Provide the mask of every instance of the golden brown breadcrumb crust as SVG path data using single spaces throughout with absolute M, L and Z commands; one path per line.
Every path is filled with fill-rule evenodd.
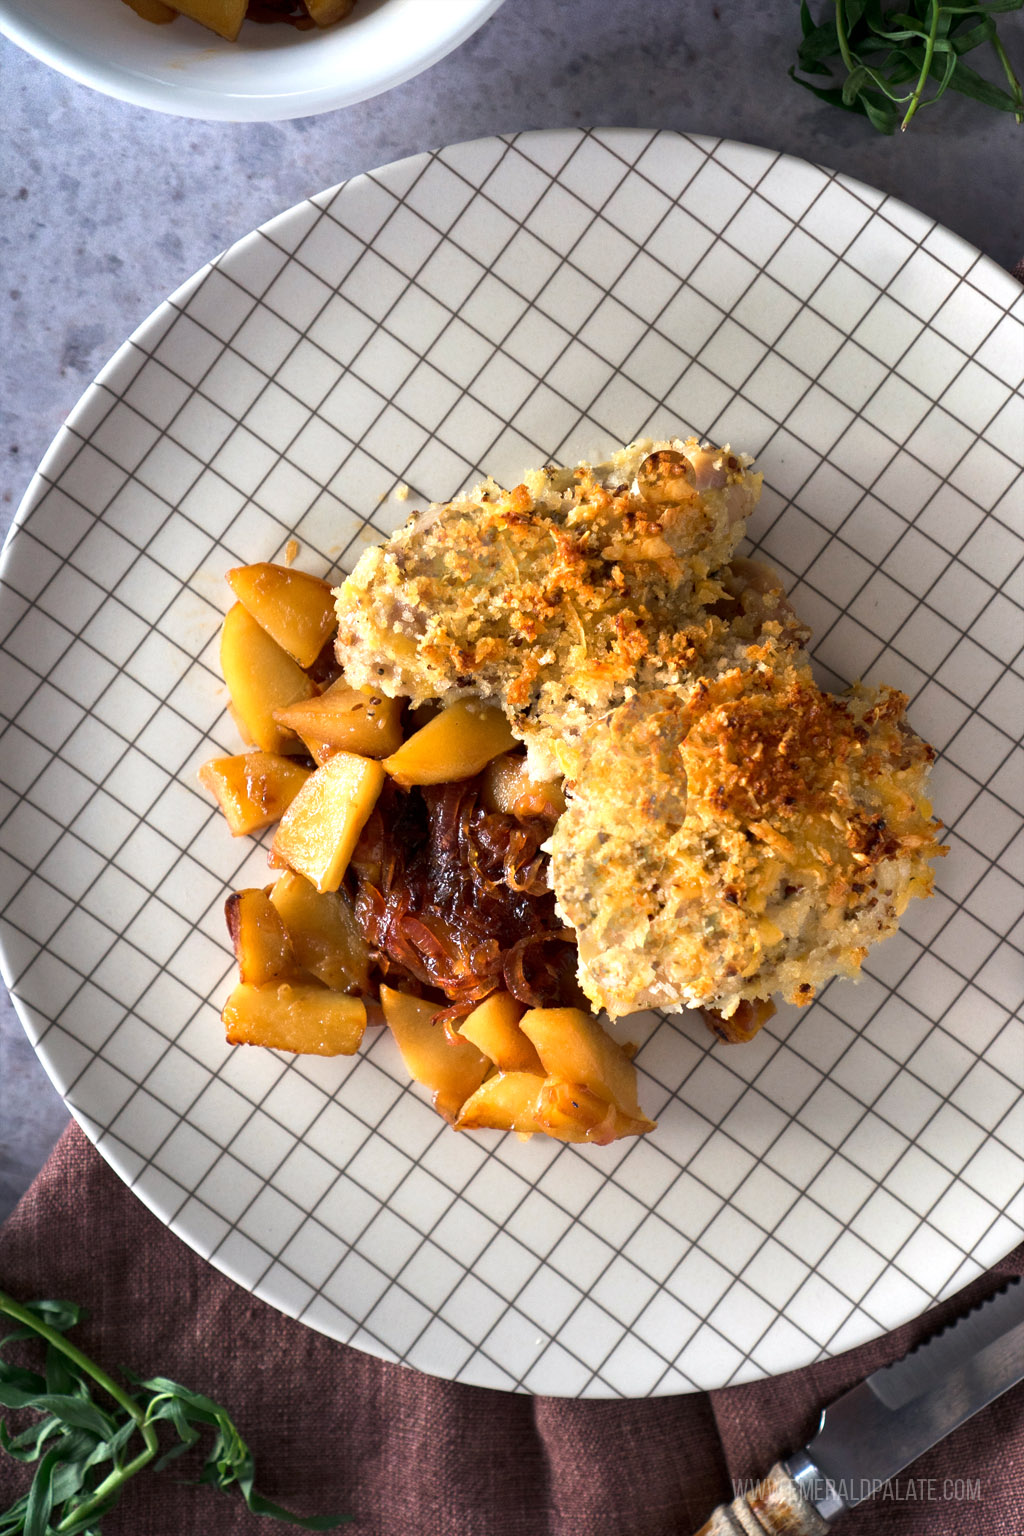
M 422 701 L 472 692 L 501 702 L 519 733 L 536 744 L 564 738 L 623 699 L 630 687 L 658 687 L 712 667 L 716 656 L 732 644 L 729 622 L 714 610 L 725 594 L 712 573 L 726 565 L 759 494 L 760 478 L 726 450 L 712 450 L 690 443 L 633 445 L 601 469 L 542 470 L 508 491 L 488 482 L 446 507 L 434 507 L 380 548 L 367 551 L 337 593 L 338 653 L 350 680 Z

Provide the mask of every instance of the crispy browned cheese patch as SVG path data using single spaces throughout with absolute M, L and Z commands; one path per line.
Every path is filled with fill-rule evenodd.
M 578 935 L 581 982 L 591 1001 L 616 1016 L 641 1007 L 703 1006 L 730 1018 L 741 1004 L 778 994 L 805 1003 L 832 975 L 857 973 L 869 944 L 893 932 L 909 899 L 931 890 L 930 859 L 941 852 L 925 791 L 932 751 L 904 724 L 905 697 L 891 689 L 857 689 L 839 698 L 818 690 L 805 661 L 770 642 L 749 652 L 748 664 L 689 688 L 641 694 L 595 725 L 581 746 L 578 771 L 552 839 L 552 877 L 561 910 Z

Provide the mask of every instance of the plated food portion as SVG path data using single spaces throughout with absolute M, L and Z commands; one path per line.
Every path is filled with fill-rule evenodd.
M 349 14 L 356 0 L 166 0 L 122 0 L 143 19 L 158 24 L 173 22 L 178 15 L 184 15 L 229 41 L 236 41 L 244 21 L 285 23 L 300 29 L 329 27 Z
M 238 602 L 225 619 L 221 657 L 235 717 L 252 751 L 206 765 L 202 775 L 239 836 L 280 821 L 269 852 L 277 883 L 233 895 L 227 913 L 242 976 L 224 1011 L 229 1041 L 324 1053 L 355 1051 L 370 1019 L 390 1027 L 409 1069 L 456 1128 L 494 1127 L 595 1143 L 654 1129 L 638 1105 L 633 1062 L 596 1016 L 697 1007 L 724 1039 L 748 1040 L 772 1012 L 774 995 L 806 1004 L 832 976 L 855 976 L 871 944 L 893 933 L 910 899 L 931 893 L 932 859 L 943 852 L 926 793 L 932 750 L 906 725 L 904 696 L 886 687 L 827 695 L 814 682 L 802 627 L 773 571 L 734 556 L 761 487 L 747 457 L 692 440 L 633 444 L 599 467 L 542 468 L 508 491 L 490 481 L 448 504 L 431 506 L 385 544 L 367 551 L 335 594 L 313 575 L 268 564 L 229 573 Z

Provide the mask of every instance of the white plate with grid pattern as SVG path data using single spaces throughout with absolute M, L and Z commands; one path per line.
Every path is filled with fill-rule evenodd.
M 796 1367 L 878 1335 L 963 1285 L 1022 1235 L 1021 837 L 1014 784 L 1023 696 L 1019 578 L 1024 297 L 1009 275 L 921 214 L 847 178 L 766 150 L 660 131 L 541 132 L 462 145 L 386 167 L 301 204 L 239 243 L 170 298 L 112 359 L 70 417 L 29 490 L 4 557 L 0 673 L 8 721 L 0 746 L 0 896 L 4 973 L 40 1057 L 87 1133 L 130 1186 L 185 1241 L 267 1302 L 352 1345 L 459 1381 L 559 1395 L 634 1396 L 716 1387 Z M 902 933 L 871 953 L 861 983 L 835 983 L 806 1011 L 785 1007 L 751 1045 L 724 1047 L 690 1018 L 634 1020 L 644 1107 L 660 1121 L 654 1135 L 595 1150 L 450 1132 L 409 1082 L 387 1035 L 372 1032 L 356 1058 L 325 1061 L 226 1048 L 217 1014 L 233 968 L 221 911 L 227 888 L 266 881 L 264 849 L 234 841 L 195 781 L 202 760 L 238 749 L 216 663 L 227 567 L 277 557 L 295 536 L 305 569 L 340 571 L 426 499 L 445 498 L 486 471 L 509 483 L 540 461 L 600 456 L 631 437 L 692 431 L 757 454 L 767 485 L 750 537 L 781 570 L 816 638 L 816 664 L 835 687 L 861 675 L 905 688 L 913 725 L 939 749 L 934 796 L 951 844 L 933 901 L 913 904 Z

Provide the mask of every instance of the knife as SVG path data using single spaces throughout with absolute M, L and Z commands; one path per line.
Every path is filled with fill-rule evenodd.
M 894 1476 L 980 1410 L 1024 1378 L 1024 1279 L 1019 1278 L 898 1361 L 879 1369 L 824 1410 L 817 1435 L 801 1451 L 774 1466 L 756 1487 L 716 1510 L 696 1536 L 824 1536 L 836 1516 L 880 1491 Z

